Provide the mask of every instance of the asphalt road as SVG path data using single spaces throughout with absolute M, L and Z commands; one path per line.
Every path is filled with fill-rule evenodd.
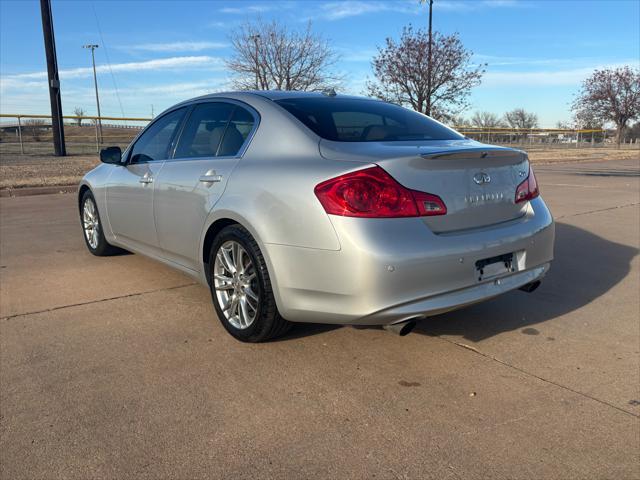
M 135 254 L 99 259 L 88 254 L 83 243 L 73 194 L 0 199 L 0 475 L 2 479 L 41 478 L 367 478 L 579 478 L 640 479 L 640 170 L 638 160 L 546 166 L 536 168 L 542 192 L 557 220 L 556 260 L 544 284 L 535 293 L 512 292 L 492 301 L 423 321 L 412 335 L 402 338 L 380 330 L 301 325 L 281 341 L 257 345 L 241 344 L 226 334 L 216 319 L 207 290 L 181 274 Z

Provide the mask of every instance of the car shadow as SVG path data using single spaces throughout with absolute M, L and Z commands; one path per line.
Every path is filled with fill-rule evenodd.
M 327 324 L 303 323 L 295 323 L 291 329 L 283 336 L 270 340 L 270 342 L 277 342 L 293 340 L 316 335 L 323 334 L 336 329 L 343 328 L 343 325 Z
M 523 329 L 523 333 L 535 335 L 540 332 L 532 326 L 574 311 L 590 303 L 610 290 L 629 274 L 631 261 L 638 253 L 638 249 L 607 240 L 583 229 L 563 223 L 556 223 L 555 258 L 549 272 L 538 289 L 531 293 L 513 291 L 491 300 L 452 312 L 428 318 L 419 322 L 414 332 L 429 335 L 456 335 L 474 342 L 508 331 Z

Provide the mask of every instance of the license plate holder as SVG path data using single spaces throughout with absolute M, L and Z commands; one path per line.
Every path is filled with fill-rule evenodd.
M 478 281 L 505 275 L 515 271 L 514 262 L 513 264 L 514 257 L 513 253 L 509 253 L 476 261 L 476 272 Z

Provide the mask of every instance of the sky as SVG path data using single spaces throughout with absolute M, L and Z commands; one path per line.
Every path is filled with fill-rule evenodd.
M 364 85 L 372 76 L 370 60 L 387 37 L 398 38 L 404 26 L 427 27 L 427 8 L 417 0 L 271 1 L 266 0 L 186 1 L 154 0 L 138 1 L 51 0 L 61 82 L 63 113 L 71 116 L 77 106 L 90 115 L 96 113 L 90 52 L 81 45 L 100 44 L 95 52 L 103 116 L 149 117 L 184 99 L 230 89 L 230 77 L 224 62 L 232 53 L 229 37 L 244 21 L 279 19 L 293 29 L 303 29 L 310 19 L 314 31 L 324 37 L 341 57 L 334 70 L 346 77 L 343 93 L 364 94 Z M 520 107 L 536 113 L 542 127 L 554 127 L 558 121 L 571 120 L 570 105 L 582 82 L 596 68 L 630 65 L 640 69 L 640 0 L 434 0 L 433 29 L 446 34 L 457 32 L 466 48 L 473 52 L 473 63 L 488 63 L 481 85 L 472 90 L 471 107 L 462 114 L 468 119 L 475 111 L 489 111 L 498 114 Z M 46 66 L 39 2 L 30 0 L 0 0 L 0 113 L 49 114 Z

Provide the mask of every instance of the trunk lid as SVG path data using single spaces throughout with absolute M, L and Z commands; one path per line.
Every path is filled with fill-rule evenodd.
M 323 157 L 334 160 L 360 161 L 379 165 L 405 187 L 441 196 L 447 207 L 447 215 L 423 218 L 434 233 L 443 233 L 489 226 L 520 218 L 526 211 L 526 202 L 516 204 L 514 200 L 516 188 L 527 177 L 529 166 L 525 152 L 503 147 L 490 146 L 466 140 L 417 142 L 336 142 L 320 140 L 320 152 Z

